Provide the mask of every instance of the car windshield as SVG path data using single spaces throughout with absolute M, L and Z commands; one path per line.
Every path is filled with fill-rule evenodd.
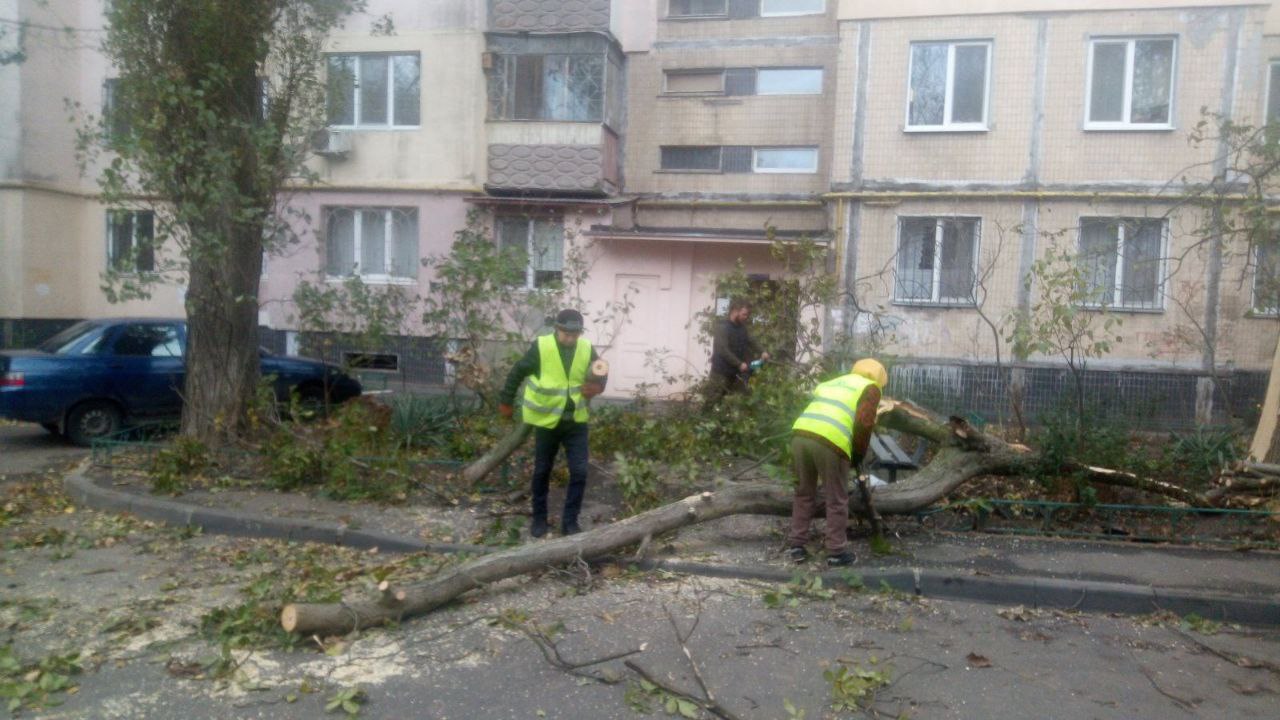
M 60 332 L 39 345 L 37 349 L 47 353 L 61 355 L 70 354 L 72 348 L 88 335 L 101 332 L 101 326 L 89 321 L 82 321 Z

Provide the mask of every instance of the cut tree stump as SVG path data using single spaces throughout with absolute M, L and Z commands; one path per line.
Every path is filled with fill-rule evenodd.
M 286 631 L 307 634 L 334 635 L 382 624 L 397 622 L 436 609 L 470 590 L 508 578 L 580 560 L 592 561 L 686 526 L 736 514 L 790 515 L 793 492 L 776 484 L 735 484 L 687 497 L 677 502 L 572 536 L 531 543 L 471 560 L 427 581 L 397 589 L 388 600 L 389 585 L 374 597 L 327 604 L 289 604 L 281 612 L 281 623 Z M 914 434 L 934 442 L 939 447 L 933 460 L 910 478 L 872 490 L 874 505 L 881 515 L 910 514 L 928 507 L 973 478 L 988 475 L 1021 475 L 1037 467 L 1041 456 L 1028 448 L 985 434 L 957 416 L 938 423 L 924 411 L 907 403 L 884 400 L 879 408 L 878 427 Z M 1082 473 L 1091 481 L 1140 489 L 1198 506 L 1208 505 L 1206 497 L 1173 485 L 1109 469 L 1073 464 L 1062 469 Z M 528 436 L 528 425 L 520 425 L 473 467 L 483 462 L 495 467 Z M 850 513 L 865 513 L 865 504 L 857 495 L 850 497 Z

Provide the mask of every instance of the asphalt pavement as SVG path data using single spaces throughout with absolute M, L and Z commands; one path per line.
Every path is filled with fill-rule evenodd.
M 1274 718 L 1280 689 L 1280 634 L 1268 620 L 1280 604 L 1280 554 L 1261 552 L 1237 553 L 1181 547 L 1069 542 L 903 532 L 890 556 L 864 556 L 850 574 L 829 574 L 820 589 L 788 582 L 798 570 L 777 558 L 776 519 L 742 517 L 707 523 L 657 549 L 648 572 L 556 572 L 495 584 L 426 617 L 347 638 L 342 652 L 320 653 L 314 648 L 237 654 L 238 669 L 231 680 L 188 679 L 173 671 L 174 663 L 201 662 L 220 652 L 194 637 L 204 608 L 240 602 L 241 579 L 191 560 L 152 551 L 157 530 L 82 549 L 65 558 L 53 549 L 6 550 L 1 569 L 14 608 L 45 601 L 84 621 L 24 636 L 23 653 L 69 641 L 94 651 L 96 658 L 62 706 L 23 716 L 50 718 L 319 718 L 335 693 L 359 687 L 366 695 L 360 718 L 558 718 L 584 720 L 635 717 L 645 707 L 662 717 L 663 696 L 646 690 L 621 657 L 583 669 L 599 679 L 582 678 L 555 667 L 530 636 L 487 621 L 503 613 L 547 630 L 563 660 L 573 664 L 635 650 L 626 659 L 673 689 L 702 696 L 701 684 L 741 720 L 788 718 L 787 702 L 812 719 L 863 716 L 838 709 L 829 674 L 842 668 L 878 678 L 863 701 L 882 717 L 1018 719 Z M 85 455 L 32 426 L 0 427 L 0 476 L 22 476 L 67 466 Z M 102 647 L 96 619 L 145 608 L 158 612 L 158 625 L 126 643 Z M 244 557 L 255 540 L 219 536 L 217 523 L 207 523 L 204 534 L 183 541 L 211 558 Z M 133 497 L 128 510 L 179 523 L 197 511 L 180 500 Z M 222 530 L 279 535 L 279 517 L 259 517 L 239 509 Z M 108 483 L 68 484 L 71 495 L 89 507 L 119 491 Z M 66 516 L 95 526 L 110 522 L 118 506 Z M 1190 621 L 1175 597 L 1199 599 L 1201 620 Z M 1262 613 L 1260 625 L 1233 625 L 1234 612 Z M 348 526 L 337 539 L 355 545 L 362 537 Z M 315 527 L 343 526 L 310 516 Z M 826 569 L 813 563 L 798 569 L 812 574 Z M 407 550 L 424 541 L 404 536 Z M 10 621 L 0 601 L 0 627 Z M 31 622 L 18 617 L 8 631 Z M 866 588 L 847 587 L 855 576 Z

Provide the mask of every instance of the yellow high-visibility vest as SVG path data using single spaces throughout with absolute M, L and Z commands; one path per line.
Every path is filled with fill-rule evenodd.
M 587 374 L 593 347 L 584 337 L 578 339 L 570 369 L 566 376 L 554 333 L 538 337 L 539 363 L 539 373 L 526 379 L 522 402 L 522 421 L 535 427 L 554 428 L 560 421 L 569 399 L 574 401 L 573 421 L 581 423 L 587 422 L 589 415 L 587 404 L 581 392 Z
M 857 375 L 848 374 L 818 385 L 814 392 L 813 399 L 793 425 L 793 431 L 800 430 L 822 437 L 852 457 L 852 445 L 857 405 L 866 389 L 874 385 L 872 381 Z

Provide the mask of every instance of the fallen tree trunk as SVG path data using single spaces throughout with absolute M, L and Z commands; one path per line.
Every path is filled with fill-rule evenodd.
M 531 433 L 532 426 L 518 420 L 513 429 L 488 451 L 463 469 L 461 476 L 464 482 L 468 487 L 473 486 L 499 466 L 524 443 Z
M 735 514 L 790 515 L 792 491 L 776 485 L 750 484 L 730 485 L 714 492 L 704 492 L 635 516 L 576 535 L 529 544 L 477 558 L 428 581 L 398 589 L 383 587 L 378 597 L 331 604 L 290 604 L 283 609 L 280 622 L 286 631 L 307 634 L 339 634 L 374 625 L 395 622 L 433 610 L 468 591 L 493 582 L 569 562 L 597 559 L 682 527 Z M 927 508 L 973 478 L 985 475 L 1020 475 L 1036 467 L 1040 456 L 1025 446 L 1013 445 L 977 430 L 958 417 L 939 424 L 917 407 L 887 400 L 881 406 L 877 426 L 921 436 L 937 444 L 938 450 L 930 463 L 906 480 L 873 489 L 872 500 L 880 514 L 909 514 Z M 1076 465 L 1065 469 L 1086 473 L 1090 480 L 1155 492 L 1201 506 L 1208 502 L 1201 496 L 1178 487 L 1113 470 Z M 471 467 L 495 467 L 528 436 L 528 426 L 522 424 Z M 850 513 L 865 513 L 865 504 L 856 494 L 850 498 Z

